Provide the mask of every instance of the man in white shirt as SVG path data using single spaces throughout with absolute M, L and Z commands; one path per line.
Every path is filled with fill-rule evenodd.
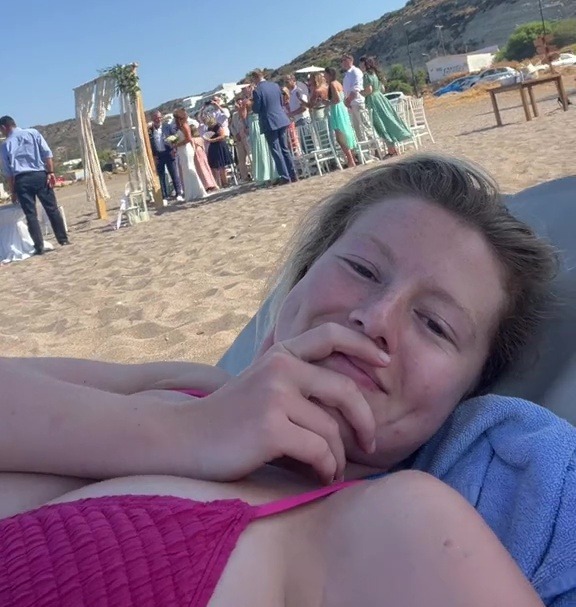
M 296 78 L 294 74 L 289 74 L 286 78 L 286 85 L 290 93 L 289 102 L 289 116 L 294 122 L 296 126 L 300 126 L 310 121 L 310 114 L 305 104 L 308 102 L 308 97 L 298 85 Z
M 225 105 L 221 97 L 216 96 L 210 101 L 215 108 L 214 116 L 218 124 L 228 131 L 229 125 L 229 121 L 231 114 L 227 107 Z
M 345 97 L 345 104 L 349 110 L 358 141 L 366 141 L 371 130 L 371 126 L 369 120 L 369 116 L 366 110 L 365 100 L 361 93 L 364 89 L 363 82 L 363 73 L 358 67 L 354 66 L 354 61 L 352 55 L 343 55 L 341 63 L 342 67 L 345 71 L 343 82 L 343 86 Z

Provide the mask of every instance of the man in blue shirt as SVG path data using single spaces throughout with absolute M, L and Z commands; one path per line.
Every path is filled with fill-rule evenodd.
M 64 222 L 60 212 L 54 191 L 55 179 L 52 153 L 45 140 L 36 129 L 19 129 L 11 116 L 2 116 L 0 120 L 0 133 L 7 137 L 0 150 L 0 156 L 3 174 L 7 177 L 13 202 L 20 204 L 25 215 L 30 235 L 34 243 L 36 254 L 41 255 L 44 251 L 44 241 L 36 210 L 36 197 L 39 199 L 47 214 L 55 236 L 60 245 L 70 245 Z

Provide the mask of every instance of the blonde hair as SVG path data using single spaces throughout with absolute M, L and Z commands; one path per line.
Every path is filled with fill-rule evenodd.
M 469 162 L 436 154 L 417 154 L 389 164 L 382 164 L 364 173 L 333 194 L 311 211 L 299 227 L 275 282 L 271 311 L 271 323 L 275 322 L 282 303 L 289 292 L 306 274 L 315 261 L 325 253 L 360 215 L 373 205 L 398 196 L 415 196 L 442 207 L 482 234 L 500 262 L 504 271 L 504 284 L 508 300 L 497 327 L 490 351 L 473 394 L 485 393 L 516 358 L 542 317 L 550 291 L 549 286 L 557 271 L 557 257 L 553 247 L 536 236 L 530 227 L 514 217 L 505 206 L 496 181 L 482 169 Z
M 183 108 L 178 108 L 173 112 L 173 116 L 176 123 L 177 125 L 181 122 L 187 122 L 188 120 L 188 116 L 187 111 Z
M 311 78 L 315 88 L 319 88 L 327 84 L 325 78 L 324 73 L 322 72 L 316 72 L 311 75 Z

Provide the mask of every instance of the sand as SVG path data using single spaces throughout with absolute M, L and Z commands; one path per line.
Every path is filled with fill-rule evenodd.
M 97 220 L 94 210 L 86 201 L 82 185 L 72 185 L 57 192 L 67 216 L 73 245 L 45 255 L 0 267 L 2 286 L 0 314 L 0 339 L 4 356 L 75 356 L 127 362 L 178 359 L 215 363 L 259 306 L 265 284 L 299 219 L 317 201 L 366 169 L 361 167 L 274 188 L 252 188 L 213 196 L 203 204 L 184 203 L 169 207 L 148 222 L 114 232 L 106 222 Z M 551 87 L 536 89 L 542 116 L 527 124 L 516 92 L 500 96 L 505 128 L 496 128 L 489 98 L 481 95 L 457 101 L 445 98 L 428 102 L 428 117 L 436 142 L 424 147 L 476 160 L 496 176 L 505 192 L 512 193 L 542 182 L 575 173 L 574 156 L 576 152 L 576 99 L 566 114 L 560 110 Z M 116 175 L 109 183 L 113 198 L 109 204 L 112 219 L 125 178 Z M 569 91 L 574 92 L 574 76 L 565 79 Z

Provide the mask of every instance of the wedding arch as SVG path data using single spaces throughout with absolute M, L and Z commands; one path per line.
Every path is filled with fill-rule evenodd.
M 94 203 L 100 220 L 108 217 L 106 202 L 110 197 L 100 165 L 92 131 L 92 123 L 103 124 L 115 98 L 119 99 L 121 131 L 125 149 L 128 174 L 126 193 L 130 201 L 127 211 L 132 223 L 148 219 L 147 204 L 153 201 L 158 209 L 163 205 L 159 181 L 155 172 L 151 147 L 147 131 L 144 109 L 137 71 L 137 63 L 127 65 L 117 65 L 102 71 L 100 76 L 74 89 L 76 117 L 80 138 L 87 197 L 89 201 Z

